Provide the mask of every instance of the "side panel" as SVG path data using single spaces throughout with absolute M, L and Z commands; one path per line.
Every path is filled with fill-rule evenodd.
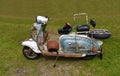
M 93 41 L 93 43 L 91 39 L 91 38 L 78 35 L 65 35 L 60 38 L 60 42 L 62 49 L 65 53 L 83 53 L 88 54 L 93 53 L 91 51 L 92 47 L 92 43 L 98 50 L 99 46 L 100 45 L 96 45 L 98 44 Z

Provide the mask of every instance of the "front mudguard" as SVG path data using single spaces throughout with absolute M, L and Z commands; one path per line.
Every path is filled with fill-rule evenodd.
M 38 47 L 37 43 L 32 39 L 30 39 L 26 41 L 23 41 L 21 45 L 24 46 L 26 46 L 30 48 L 36 53 L 41 53 L 41 51 Z

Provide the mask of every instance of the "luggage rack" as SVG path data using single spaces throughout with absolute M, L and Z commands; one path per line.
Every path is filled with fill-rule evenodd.
M 107 29 L 93 29 L 95 30 L 91 30 L 92 34 L 99 34 L 97 33 L 102 34 L 108 34 L 109 33 Z

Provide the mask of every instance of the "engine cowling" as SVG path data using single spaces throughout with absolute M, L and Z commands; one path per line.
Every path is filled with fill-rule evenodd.
M 100 47 L 97 42 L 98 41 L 93 41 L 92 43 L 92 39 L 90 37 L 83 35 L 70 34 L 68 35 L 62 35 L 60 38 L 61 49 L 66 53 L 81 53 L 90 54 L 92 47 L 93 46 L 97 49 L 101 48 Z

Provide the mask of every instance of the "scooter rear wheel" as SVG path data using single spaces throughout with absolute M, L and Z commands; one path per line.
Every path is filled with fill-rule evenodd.
M 99 55 L 99 57 L 102 61 L 103 57 L 103 51 L 101 46 L 101 50 L 99 51 L 101 51 Z
M 32 49 L 26 46 L 24 46 L 22 51 L 24 56 L 28 59 L 31 60 L 38 59 L 40 56 L 40 54 L 35 53 Z

